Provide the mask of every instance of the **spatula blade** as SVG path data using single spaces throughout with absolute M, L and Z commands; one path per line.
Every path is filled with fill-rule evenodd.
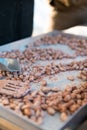
M 19 62 L 17 59 L 5 58 L 0 58 L 0 70 L 11 71 L 12 72 L 16 71 L 20 71 L 20 67 Z

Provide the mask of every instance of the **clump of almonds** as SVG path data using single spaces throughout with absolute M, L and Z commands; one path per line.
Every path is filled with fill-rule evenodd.
M 87 69 L 82 71 L 81 71 L 79 75 L 79 78 L 87 81 Z

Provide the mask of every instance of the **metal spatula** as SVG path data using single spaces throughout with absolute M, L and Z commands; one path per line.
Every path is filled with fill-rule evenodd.
M 20 71 L 20 68 L 19 61 L 15 59 L 7 58 L 0 58 L 0 70 L 11 71 L 12 72 L 16 71 Z
M 0 94 L 3 94 L 14 97 L 15 98 L 20 98 L 26 95 L 30 90 L 29 84 L 28 86 L 27 84 L 20 81 L 4 80 L 0 80 Z

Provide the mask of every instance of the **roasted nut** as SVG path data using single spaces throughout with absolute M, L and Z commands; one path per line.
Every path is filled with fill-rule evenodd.
M 71 112 L 75 112 L 76 111 L 78 107 L 77 104 L 74 104 L 70 106 L 70 110 Z
M 74 77 L 72 76 L 68 76 L 67 79 L 71 81 L 74 81 Z
M 10 103 L 10 109 L 15 110 L 16 109 L 16 105 L 12 103 Z
M 27 116 L 31 116 L 32 114 L 30 108 L 26 108 L 23 110 L 23 114 Z
M 62 121 L 66 121 L 68 117 L 66 113 L 64 111 L 62 114 L 61 112 L 60 118 Z
M 50 89 L 52 90 L 50 91 L 57 92 L 59 91 L 59 88 L 55 87 Z
M 41 111 L 39 109 L 35 111 L 37 112 L 35 113 L 36 117 L 42 116 L 41 115 Z
M 23 110 L 32 106 L 28 103 L 29 104 L 23 105 L 21 106 L 21 110 Z
M 81 106 L 82 102 L 81 98 L 80 100 L 79 98 L 77 101 L 77 104 Z
M 2 99 L 2 104 L 5 105 L 9 105 L 9 100 L 8 99 L 4 99 L 3 101 Z
M 42 117 L 38 117 L 36 121 L 38 125 L 42 124 L 43 120 L 43 118 Z
M 33 105 L 34 108 L 40 106 L 41 102 L 40 100 L 36 99 L 35 103 Z
M 46 80 L 42 80 L 41 83 L 42 86 L 47 86 L 47 81 Z
M 61 112 L 66 112 L 67 110 L 66 104 L 58 104 L 58 110 Z
M 66 101 L 66 102 L 70 100 L 71 98 L 71 96 L 70 95 L 66 95 L 66 97 L 64 97 L 64 101 Z
M 36 96 L 38 92 L 36 89 L 35 91 L 31 93 L 31 97 L 36 97 Z
M 79 94 L 76 95 L 77 99 L 81 99 L 81 95 Z
M 48 114 L 53 115 L 55 114 L 55 110 L 51 107 L 48 107 L 47 110 Z
M 47 87 L 43 87 L 42 89 L 41 87 L 41 91 L 44 93 L 48 93 L 51 89 Z
M 48 105 L 46 104 L 42 104 L 41 107 L 43 110 L 46 110 Z

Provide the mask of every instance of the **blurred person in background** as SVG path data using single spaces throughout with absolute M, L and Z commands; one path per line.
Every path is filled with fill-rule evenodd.
M 56 30 L 63 30 L 74 26 L 81 25 L 85 25 L 87 22 L 87 0 L 48 0 L 49 3 L 52 8 L 51 7 L 50 18 L 48 28 L 47 30 L 49 31 Z
M 1 45 L 14 41 L 24 38 L 28 37 L 32 35 L 33 24 L 33 20 L 34 4 L 34 0 L 2 0 L 0 3 L 0 45 Z

